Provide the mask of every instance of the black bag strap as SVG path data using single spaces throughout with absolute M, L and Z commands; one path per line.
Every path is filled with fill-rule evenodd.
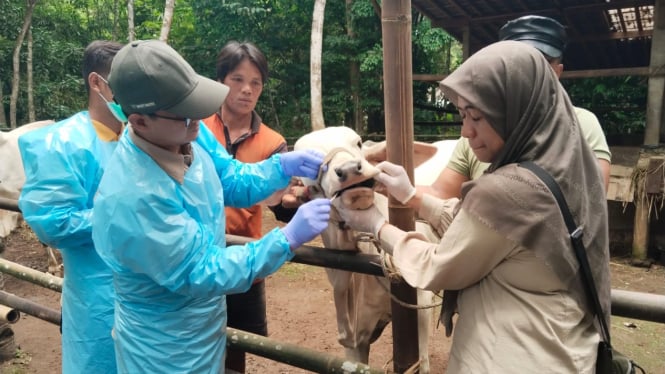
M 566 225 L 570 235 L 571 242 L 582 271 L 582 278 L 588 299 L 600 324 L 604 340 L 611 348 L 610 337 L 610 331 L 607 325 L 599 298 L 586 253 L 582 240 L 583 230 L 581 226 L 577 226 L 566 202 L 563 194 L 559 186 L 549 173 L 531 161 L 520 162 L 521 166 L 531 171 L 542 180 L 552 193 L 556 200 L 560 208 Z

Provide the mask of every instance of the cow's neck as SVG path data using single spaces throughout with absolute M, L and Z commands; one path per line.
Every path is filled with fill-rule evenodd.
M 356 232 L 348 227 L 344 222 L 335 208 L 331 209 L 330 221 L 328 227 L 322 232 L 321 237 L 326 248 L 346 250 L 357 250 L 356 241 Z

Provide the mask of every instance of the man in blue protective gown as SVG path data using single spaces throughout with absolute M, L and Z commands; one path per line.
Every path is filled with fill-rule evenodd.
M 88 109 L 53 125 L 27 133 L 19 138 L 19 146 L 24 166 L 26 178 L 19 200 L 19 206 L 25 219 L 41 241 L 61 251 L 65 271 L 62 294 L 62 373 L 116 373 L 114 349 L 111 333 L 113 323 L 114 299 L 111 273 L 95 251 L 92 239 L 91 214 L 94 196 L 102 174 L 123 129 L 123 121 L 113 112 L 112 101 L 113 95 L 107 80 L 113 58 L 123 45 L 107 41 L 94 41 L 85 48 L 83 59 L 83 77 L 88 95 Z
M 199 120 L 207 117 L 219 109 L 229 90 L 225 85 L 198 75 L 178 53 L 162 41 L 134 41 L 123 48 L 114 59 L 109 80 L 116 99 L 129 119 L 128 130 L 120 141 L 100 183 L 93 213 L 93 239 L 99 255 L 112 268 L 116 299 L 114 333 L 118 373 L 222 373 L 226 341 L 226 313 L 225 294 L 243 292 L 249 289 L 253 280 L 271 274 L 294 255 L 292 250 L 315 237 L 327 226 L 331 203 L 325 199 L 313 200 L 301 206 L 291 221 L 282 229 L 276 228 L 258 240 L 243 246 L 226 246 L 224 205 L 249 207 L 287 186 L 291 176 L 316 177 L 324 156 L 315 152 L 291 152 L 275 155 L 260 163 L 246 164 L 233 159 Z

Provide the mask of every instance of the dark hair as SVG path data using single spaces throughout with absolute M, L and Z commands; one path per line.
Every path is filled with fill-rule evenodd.
M 254 44 L 247 42 L 240 43 L 236 41 L 230 41 L 221 49 L 217 57 L 216 68 L 217 79 L 221 82 L 225 79 L 229 72 L 233 71 L 243 60 L 248 59 L 257 67 L 261 74 L 263 84 L 265 84 L 268 78 L 268 64 L 265 55 Z
M 82 74 L 87 93 L 90 89 L 88 81 L 88 77 L 90 73 L 95 72 L 106 78 L 110 71 L 113 58 L 123 46 L 123 44 L 117 42 L 101 40 L 97 40 L 90 43 L 84 50 L 82 66 Z

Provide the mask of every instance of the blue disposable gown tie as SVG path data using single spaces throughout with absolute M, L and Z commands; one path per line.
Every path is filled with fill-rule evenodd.
M 19 138 L 19 147 L 24 165 L 26 180 L 19 199 L 19 206 L 25 219 L 41 241 L 59 250 L 62 255 L 65 272 L 62 294 L 62 372 L 66 374 L 73 373 L 116 373 L 116 367 L 112 335 L 114 294 L 111 271 L 99 257 L 93 246 L 91 224 L 93 198 L 107 162 L 118 142 L 107 142 L 99 139 L 87 112 L 81 112 L 54 125 L 30 132 Z
M 119 373 L 222 373 L 226 339 L 226 304 L 224 294 L 247 291 L 255 278 L 268 276 L 293 256 L 286 238 L 277 228 L 258 241 L 242 246 L 225 246 L 224 203 L 240 206 L 250 206 L 270 195 L 274 190 L 285 187 L 289 179 L 280 168 L 279 155 L 258 164 L 243 164 L 232 159 L 201 124 L 199 138 L 192 145 L 193 161 L 185 173 L 182 184 L 170 176 L 146 153 L 135 145 L 130 136 L 123 136 L 100 184 L 93 216 L 93 237 L 99 254 L 113 270 L 116 295 L 115 337 Z

